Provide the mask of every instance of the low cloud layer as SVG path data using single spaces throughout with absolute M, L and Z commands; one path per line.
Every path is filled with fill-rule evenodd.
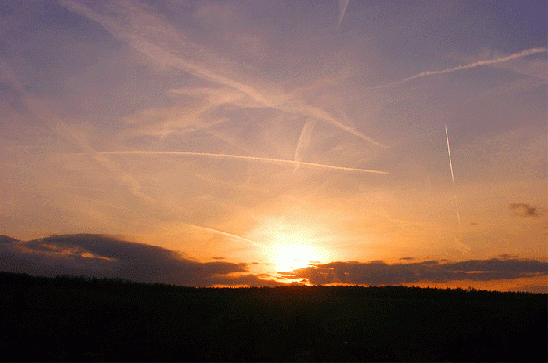
M 207 286 L 220 285 L 243 286 L 274 286 L 285 284 L 272 280 L 262 279 L 270 276 L 260 276 L 248 273 L 248 266 L 244 263 L 231 263 L 222 261 L 218 256 L 214 262 L 202 263 L 193 260 L 175 251 L 156 246 L 124 241 L 116 238 L 100 235 L 81 234 L 56 236 L 26 241 L 22 241 L 6 236 L 0 236 L 0 271 L 23 273 L 45 276 L 70 275 L 104 278 L 116 278 L 149 283 L 163 283 L 190 286 Z M 497 258 L 451 262 L 440 260 L 388 264 L 382 261 L 374 261 L 363 263 L 354 261 L 320 264 L 284 273 L 284 277 L 292 280 L 299 279 L 301 283 L 322 284 L 343 283 L 363 285 L 394 285 L 425 282 L 442 283 L 466 280 L 478 281 L 507 280 L 548 275 L 548 263 L 540 261 L 520 259 L 510 255 L 502 255 Z M 409 257 L 403 257 L 402 261 L 414 261 Z
M 548 275 L 548 263 L 534 260 L 510 259 L 502 259 L 494 258 L 487 260 L 474 260 L 455 262 L 426 261 L 414 263 L 403 263 L 387 264 L 381 261 L 377 261 L 365 263 L 355 262 L 336 262 L 300 269 L 294 271 L 293 278 L 307 279 L 311 284 L 321 284 L 344 283 L 364 285 L 392 285 L 423 282 L 442 283 L 465 280 L 480 281 L 487 281 L 504 279 L 508 280 L 526 277 Z
M 247 264 L 241 263 L 237 264 L 219 261 L 202 263 L 186 258 L 177 252 L 160 247 L 137 243 L 133 243 L 101 235 L 82 234 L 55 236 L 23 242 L 6 236 L 0 236 L 0 271 L 26 273 L 46 276 L 65 275 L 81 275 L 90 277 L 126 279 L 139 282 L 156 282 L 180 285 L 204 286 L 209 285 L 272 285 L 277 283 L 271 281 L 261 280 L 253 275 L 233 276 L 232 273 L 247 273 Z

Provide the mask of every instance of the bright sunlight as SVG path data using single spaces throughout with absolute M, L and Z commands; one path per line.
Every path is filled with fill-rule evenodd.
M 324 263 L 328 262 L 330 255 L 329 251 L 322 247 L 323 241 L 318 228 L 304 224 L 294 224 L 286 222 L 283 218 L 270 219 L 270 220 L 255 230 L 254 234 L 258 235 L 264 244 L 263 252 L 268 262 L 276 272 L 289 272 L 297 269 L 306 267 L 313 263 Z

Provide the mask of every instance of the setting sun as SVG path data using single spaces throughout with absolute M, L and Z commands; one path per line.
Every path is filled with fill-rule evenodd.
M 289 272 L 300 268 L 304 268 L 314 263 L 328 263 L 332 256 L 328 248 L 323 247 L 326 241 L 324 237 L 330 235 L 324 226 L 315 225 L 308 221 L 290 222 L 282 217 L 280 218 L 268 218 L 258 227 L 254 230 L 253 239 L 260 241 L 263 246 L 263 252 L 266 262 L 271 266 L 270 270 L 277 272 Z
M 314 247 L 301 244 L 299 241 L 290 241 L 286 243 L 283 242 L 272 246 L 271 253 L 271 258 L 275 268 L 276 272 L 288 272 L 300 268 L 306 267 L 312 262 L 318 262 L 323 259 L 318 250 Z

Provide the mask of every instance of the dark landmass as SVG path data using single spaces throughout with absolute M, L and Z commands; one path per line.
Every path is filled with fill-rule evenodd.
M 35 277 L 23 274 L 0 273 L 0 361 L 326 361 L 547 361 L 547 295 L 516 292 L 494 292 L 471 290 L 446 290 L 427 288 L 393 286 L 377 287 L 350 287 L 301 286 L 250 288 L 196 288 L 79 277 Z

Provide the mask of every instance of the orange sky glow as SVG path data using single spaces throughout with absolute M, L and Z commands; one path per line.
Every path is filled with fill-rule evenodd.
M 326 1 L 107 1 L 63 0 L 55 1 L 9 1 L 0 6 L 0 155 L 0 270 L 50 275 L 69 273 L 201 286 L 244 286 L 288 284 L 409 285 L 539 291 L 547 290 L 548 252 L 547 26 L 545 1 L 442 1 L 438 2 Z

